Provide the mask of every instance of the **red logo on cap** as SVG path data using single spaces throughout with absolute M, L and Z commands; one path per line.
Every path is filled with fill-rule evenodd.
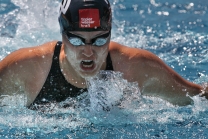
M 79 12 L 79 27 L 82 28 L 95 28 L 100 26 L 99 10 L 97 9 L 80 9 Z

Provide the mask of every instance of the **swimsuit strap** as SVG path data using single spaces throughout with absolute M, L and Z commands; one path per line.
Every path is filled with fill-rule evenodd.
M 60 70 L 56 70 L 60 68 L 59 62 L 59 58 L 61 49 L 62 43 L 61 41 L 58 41 L 55 47 L 53 58 L 52 65 L 51 67 L 57 67 L 55 68 L 51 68 L 51 72 L 56 73 Z
M 106 64 L 107 63 L 105 71 L 106 70 L 112 70 L 113 71 L 114 70 L 113 67 L 111 58 L 110 53 L 108 53 L 107 58 Z

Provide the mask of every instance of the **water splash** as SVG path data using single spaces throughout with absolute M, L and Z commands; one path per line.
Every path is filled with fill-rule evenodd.
M 1 98 L 0 113 L 0 129 L 5 135 L 7 131 L 10 136 L 13 132 L 21 133 L 25 132 L 24 136 L 28 136 L 32 137 L 35 136 L 50 135 L 62 137 L 64 135 L 57 135 L 57 131 L 65 135 L 74 136 L 75 132 L 77 136 L 96 133 L 99 135 L 103 134 L 112 128 L 112 134 L 118 134 L 114 127 L 123 129 L 123 133 L 130 132 L 129 130 L 134 127 L 136 129 L 131 131 L 134 136 L 137 133 L 143 135 L 148 132 L 149 137 L 151 132 L 144 130 L 147 128 L 152 130 L 156 128 L 155 126 L 160 125 L 163 131 L 169 133 L 171 128 L 166 131 L 163 125 L 170 125 L 171 127 L 177 125 L 182 126 L 187 124 L 191 127 L 196 126 L 190 120 L 198 122 L 197 118 L 200 116 L 202 125 L 205 124 L 203 119 L 207 117 L 205 114 L 208 108 L 208 102 L 202 98 L 196 96 L 192 98 L 194 101 L 194 105 L 192 105 L 181 107 L 175 106 L 159 98 L 142 96 L 141 95 L 137 84 L 128 82 L 123 78 L 121 73 L 117 72 L 112 72 L 102 71 L 96 77 L 88 79 L 89 90 L 76 98 L 70 98 L 58 104 L 52 103 L 50 108 L 46 107 L 45 112 L 39 111 L 34 111 L 30 110 L 25 107 L 26 101 L 26 97 L 23 95 L 5 96 Z
M 128 83 L 128 81 L 123 79 L 122 77 L 122 73 L 110 71 L 101 71 L 96 77 L 88 79 L 89 88 L 88 91 L 91 104 L 91 108 L 90 109 L 94 111 L 98 111 L 101 109 L 109 111 L 113 106 L 118 105 L 123 106 L 123 104 L 124 100 L 127 95 L 129 100 L 126 100 L 124 101 L 128 101 L 128 104 L 131 100 L 129 99 L 135 99 L 137 98 L 139 102 L 139 99 L 140 95 L 141 95 L 137 84 L 135 83 Z

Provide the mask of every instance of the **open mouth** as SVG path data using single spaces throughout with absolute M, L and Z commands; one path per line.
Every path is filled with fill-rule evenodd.
M 94 61 L 90 60 L 83 60 L 81 63 L 82 67 L 85 68 L 90 69 L 88 68 L 93 68 L 94 64 Z

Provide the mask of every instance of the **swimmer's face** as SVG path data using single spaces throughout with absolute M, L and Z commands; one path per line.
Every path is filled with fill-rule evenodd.
M 105 34 L 108 34 L 108 31 L 96 31 L 90 32 L 76 31 L 72 31 L 74 32 L 69 32 L 73 34 L 73 37 L 80 37 L 84 44 L 79 45 L 81 46 L 72 45 L 72 43 L 76 44 L 80 44 L 75 40 L 72 40 L 71 44 L 68 39 L 70 38 L 70 37 L 63 34 L 63 42 L 65 46 L 64 49 L 66 56 L 67 59 L 76 72 L 82 77 L 85 78 L 94 76 L 102 69 L 106 67 L 103 67 L 104 63 L 105 63 L 108 52 L 108 48 L 110 40 L 110 33 L 108 37 L 107 37 L 107 41 L 104 45 L 98 46 L 93 46 L 96 44 L 102 44 L 102 41 L 96 43 L 92 40 L 96 40 L 93 38 L 99 38 L 99 36 L 106 36 Z M 92 44 L 93 42 L 94 44 L 94 45 Z

